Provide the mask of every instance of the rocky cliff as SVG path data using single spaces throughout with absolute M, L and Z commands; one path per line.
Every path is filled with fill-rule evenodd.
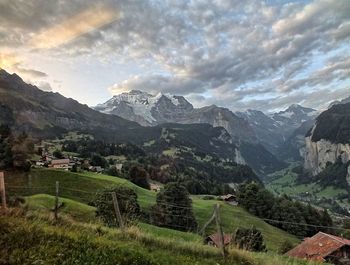
M 335 163 L 338 158 L 340 157 L 343 163 L 347 163 L 350 159 L 350 144 L 333 143 L 327 140 L 322 139 L 316 142 L 312 142 L 311 137 L 306 137 L 306 141 L 305 164 L 305 168 L 311 170 L 312 174 L 315 175 L 319 173 L 326 167 L 327 163 Z
M 347 163 L 350 159 L 350 103 L 335 105 L 318 116 L 316 120 L 316 123 L 306 136 L 305 161 L 305 168 L 310 170 L 315 175 L 321 172 L 329 162 L 334 163 L 339 157 L 343 163 Z

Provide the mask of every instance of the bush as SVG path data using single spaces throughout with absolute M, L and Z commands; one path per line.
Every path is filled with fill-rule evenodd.
M 197 227 L 197 223 L 192 210 L 192 202 L 190 198 L 189 199 L 189 194 L 185 187 L 178 183 L 167 183 L 161 191 L 157 194 L 156 203 L 152 208 L 151 215 L 151 219 L 152 223 L 156 225 L 175 229 L 185 231 L 194 231 Z
M 91 162 L 90 162 L 92 166 L 101 166 L 102 168 L 106 168 L 108 165 L 108 163 L 106 159 L 98 154 L 93 154 L 91 157 Z
M 284 240 L 286 241 L 282 242 L 281 246 L 279 247 L 278 252 L 280 254 L 284 254 L 286 253 L 293 248 L 294 248 L 294 244 L 288 240 Z
M 201 198 L 204 200 L 215 200 L 215 196 L 210 195 L 206 195 Z
M 138 218 L 140 214 L 140 207 L 137 200 L 137 195 L 134 190 L 122 186 L 118 186 L 113 188 L 104 190 L 97 193 L 96 198 L 93 204 L 96 208 L 96 216 L 101 218 L 104 223 L 108 226 L 113 227 L 118 226 L 118 222 L 116 220 L 115 212 L 113 204 L 112 196 L 112 192 L 115 192 L 117 197 L 119 207 L 124 223 L 127 223 L 133 220 Z
M 130 169 L 129 174 L 129 180 L 133 183 L 141 187 L 148 189 L 150 189 L 150 185 L 148 182 L 148 174 L 142 167 L 134 166 Z
M 53 152 L 53 156 L 58 159 L 63 159 L 64 157 L 61 151 L 57 149 Z
M 250 229 L 240 228 L 236 230 L 235 234 L 233 239 L 234 243 L 238 248 L 250 251 L 259 252 L 265 252 L 266 250 L 266 246 L 265 246 L 263 237 L 261 232 L 254 227 Z

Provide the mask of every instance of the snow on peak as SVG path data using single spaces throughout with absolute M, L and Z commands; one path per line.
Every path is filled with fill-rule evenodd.
M 119 103 L 123 102 L 130 106 L 133 110 L 135 114 L 142 117 L 151 123 L 157 120 L 152 116 L 151 110 L 163 96 L 171 101 L 174 105 L 178 106 L 180 103 L 178 99 L 174 96 L 168 93 L 164 94 L 160 92 L 156 95 L 149 94 L 149 93 L 138 90 L 132 90 L 129 92 L 125 92 L 114 96 L 106 102 L 97 106 L 98 109 L 105 113 L 111 113 Z

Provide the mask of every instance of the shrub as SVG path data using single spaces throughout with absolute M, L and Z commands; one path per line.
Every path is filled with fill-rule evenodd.
M 63 159 L 64 157 L 61 151 L 57 149 L 53 152 L 53 156 L 58 159 Z
M 201 198 L 204 200 L 215 200 L 216 197 L 211 195 L 206 195 Z
M 185 187 L 178 183 L 167 183 L 161 191 L 157 194 L 156 203 L 152 208 L 151 215 L 151 219 L 152 223 L 156 225 L 175 229 L 185 231 L 194 231 L 197 227 L 197 223 L 192 210 L 192 202 L 190 198 L 189 199 L 189 194 Z
M 129 180 L 135 184 L 141 187 L 148 189 L 150 189 L 150 185 L 148 182 L 148 174 L 142 167 L 134 166 L 130 169 L 129 174 Z
M 124 222 L 128 223 L 129 222 L 139 217 L 140 213 L 140 207 L 137 201 L 137 195 L 134 190 L 122 186 L 118 186 L 113 188 L 104 190 L 97 193 L 96 198 L 93 204 L 96 208 L 96 216 L 101 218 L 104 223 L 108 226 L 112 227 L 118 226 L 116 219 L 113 203 L 111 192 L 115 192 L 117 197 L 119 208 Z
M 235 234 L 233 239 L 234 243 L 238 248 L 243 249 L 250 251 L 261 252 L 265 252 L 266 250 L 266 246 L 265 246 L 263 237 L 261 231 L 257 230 L 254 226 L 250 229 L 240 228 L 236 230 Z
M 287 253 L 290 250 L 294 247 L 293 243 L 288 240 L 285 240 L 285 242 L 284 240 L 278 250 L 278 253 L 283 254 Z

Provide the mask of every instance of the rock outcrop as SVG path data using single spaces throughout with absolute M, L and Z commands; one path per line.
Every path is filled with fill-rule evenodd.
M 311 171 L 314 176 L 319 173 L 326 167 L 327 163 L 335 163 L 338 158 L 342 158 L 341 159 L 343 163 L 347 163 L 350 159 L 350 144 L 334 143 L 323 139 L 317 142 L 313 142 L 310 137 L 306 137 L 306 141 L 305 164 L 305 168 Z
M 321 172 L 326 167 L 327 163 L 334 163 L 339 157 L 344 164 L 350 160 L 350 103 L 346 103 L 344 104 L 338 104 L 325 111 L 318 116 L 316 120 L 316 123 L 306 136 L 305 161 L 305 168 L 311 171 L 315 175 Z

